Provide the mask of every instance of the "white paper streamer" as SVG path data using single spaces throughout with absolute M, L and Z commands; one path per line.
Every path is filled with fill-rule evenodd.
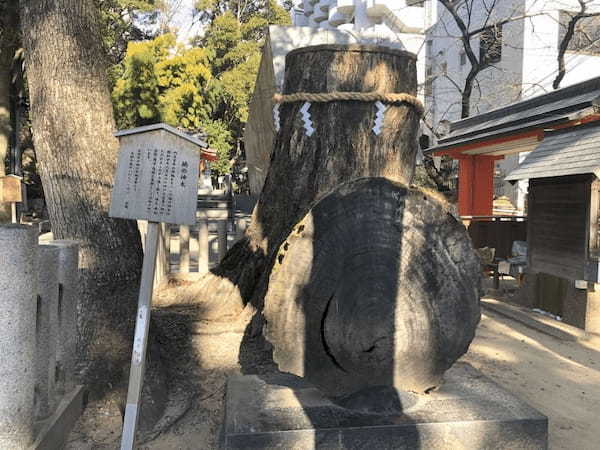
M 274 125 L 277 132 L 279 132 L 280 128 L 280 111 L 279 113 L 280 104 L 275 104 L 275 106 L 273 108 L 273 115 Z
M 381 132 L 387 107 L 386 105 L 379 101 L 378 100 L 375 104 L 375 105 L 377 109 L 374 126 L 373 129 L 372 129 L 375 135 L 379 135 Z
M 311 136 L 314 132 L 315 131 L 313 127 L 312 126 L 313 124 L 311 120 L 309 111 L 308 111 L 311 105 L 311 103 L 309 102 L 305 102 L 301 108 L 300 111 L 302 114 L 302 119 L 304 123 L 304 126 L 306 133 L 307 136 Z

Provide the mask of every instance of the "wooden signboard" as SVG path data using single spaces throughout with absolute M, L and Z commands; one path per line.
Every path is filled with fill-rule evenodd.
M 21 177 L 13 175 L 8 175 L 0 177 L 0 203 L 13 203 L 22 202 L 22 198 Z
M 121 146 L 116 171 L 109 215 L 113 217 L 148 221 L 147 233 L 137 312 L 128 391 L 121 444 L 121 450 L 130 450 L 134 448 L 137 425 L 139 418 L 151 309 L 153 284 L 159 235 L 159 222 L 195 225 L 198 196 L 198 176 L 200 153 L 205 143 L 164 124 L 157 124 L 118 132 Z
M 199 149 L 176 136 L 155 131 L 147 133 L 123 137 L 117 167 L 110 210 L 110 217 L 143 220 L 176 224 L 185 224 L 192 225 L 196 223 L 197 186 L 199 163 Z

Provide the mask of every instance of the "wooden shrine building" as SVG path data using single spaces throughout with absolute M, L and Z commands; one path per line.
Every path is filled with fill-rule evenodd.
M 600 119 L 600 114 L 592 104 L 600 98 L 600 76 L 568 87 L 512 104 L 481 114 L 450 123 L 450 130 L 434 147 L 427 149 L 426 153 L 436 156 L 447 155 L 459 161 L 459 180 L 458 207 L 461 216 L 491 216 L 494 190 L 493 184 L 495 161 L 513 154 L 532 151 L 544 140 L 545 134 L 550 130 L 564 129 Z
M 507 155 L 522 152 L 530 152 L 518 167 L 508 174 L 505 181 L 529 180 L 527 223 L 527 279 L 519 297 L 519 303 L 545 310 L 561 316 L 565 322 L 595 332 L 600 332 L 600 244 L 599 240 L 600 178 L 600 77 L 451 124 L 450 133 L 434 148 L 427 150 L 434 155 L 447 155 L 459 160 L 459 213 L 464 216 L 491 216 L 492 212 L 494 161 Z

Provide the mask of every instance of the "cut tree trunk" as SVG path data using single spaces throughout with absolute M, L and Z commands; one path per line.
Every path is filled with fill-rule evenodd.
M 127 380 L 136 311 L 136 303 L 143 253 L 136 222 L 109 218 L 108 213 L 114 172 L 119 145 L 113 134 L 115 129 L 101 38 L 97 24 L 95 7 L 92 0 L 21 0 L 21 20 L 31 107 L 32 126 L 38 164 L 49 212 L 52 230 L 56 239 L 72 239 L 80 242 L 80 266 L 81 294 L 78 306 L 78 357 L 82 380 L 97 396 Z M 152 408 L 160 407 L 161 397 L 156 397 Z
M 463 225 L 448 213 L 447 204 L 418 189 L 411 189 L 383 178 L 364 178 L 342 185 L 319 201 L 294 228 L 281 247 L 270 275 L 267 293 L 264 300 L 265 334 L 273 346 L 273 356 L 280 369 L 304 377 L 331 396 L 347 395 L 371 386 L 393 386 L 401 390 L 423 393 L 439 385 L 443 374 L 467 349 L 474 336 L 479 317 L 480 262 Z
M 219 266 L 190 289 L 189 296 L 206 304 L 206 318 L 223 318 L 236 316 L 248 303 L 260 310 L 270 269 L 279 246 L 286 238 L 293 226 L 305 215 L 313 204 L 341 183 L 361 177 L 383 177 L 408 184 L 413 176 L 417 149 L 418 113 L 410 106 L 404 104 L 388 105 L 382 133 L 377 136 L 372 130 L 377 112 L 374 103 L 357 101 L 335 101 L 327 103 L 312 103 L 309 111 L 315 132 L 311 136 L 307 135 L 300 113 L 302 102 L 285 104 L 280 107 L 281 127 L 273 149 L 270 168 L 250 225 L 243 239 L 232 248 Z M 337 91 L 404 93 L 416 95 L 416 68 L 414 55 L 404 51 L 382 47 L 346 45 L 323 45 L 294 50 L 287 55 L 284 94 L 301 92 L 322 93 Z

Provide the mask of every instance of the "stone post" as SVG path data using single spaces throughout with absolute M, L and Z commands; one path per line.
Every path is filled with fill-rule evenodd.
M 198 270 L 200 274 L 208 272 L 209 266 L 209 239 L 208 218 L 206 212 L 201 210 L 199 211 L 198 226 L 198 244 L 199 248 L 198 253 Z
M 246 216 L 244 215 L 237 215 L 235 219 L 236 236 L 236 240 L 237 240 L 241 239 L 244 235 L 245 231 L 247 227 L 247 223 Z
M 190 225 L 179 225 L 179 239 L 180 237 L 179 246 L 180 257 L 179 266 L 179 272 L 182 274 L 190 272 Z
M 227 252 L 227 231 L 228 219 L 220 219 L 217 221 L 218 241 L 218 253 L 219 261 L 221 261 L 224 257 Z
M 36 345 L 35 371 L 36 375 L 34 403 L 36 418 L 42 420 L 51 416 L 54 411 L 57 402 L 55 386 L 56 382 L 56 357 L 58 328 L 59 288 L 58 274 L 59 258 L 59 249 L 54 246 L 41 244 L 38 251 L 37 286 Z
M 56 395 L 60 398 L 74 389 L 76 384 L 76 374 L 75 370 L 77 357 L 76 353 L 77 335 L 77 302 L 79 295 L 79 274 L 78 270 L 79 254 L 79 242 L 68 240 L 56 240 L 48 242 L 47 246 L 55 246 L 59 252 L 59 263 L 57 272 L 58 288 L 58 334 L 56 354 Z
M 33 440 L 35 339 L 36 297 L 36 286 L 37 234 L 34 228 L 21 225 L 2 225 L 0 229 L 0 304 L 2 308 L 0 315 L 0 404 L 0 450 L 27 449 Z

